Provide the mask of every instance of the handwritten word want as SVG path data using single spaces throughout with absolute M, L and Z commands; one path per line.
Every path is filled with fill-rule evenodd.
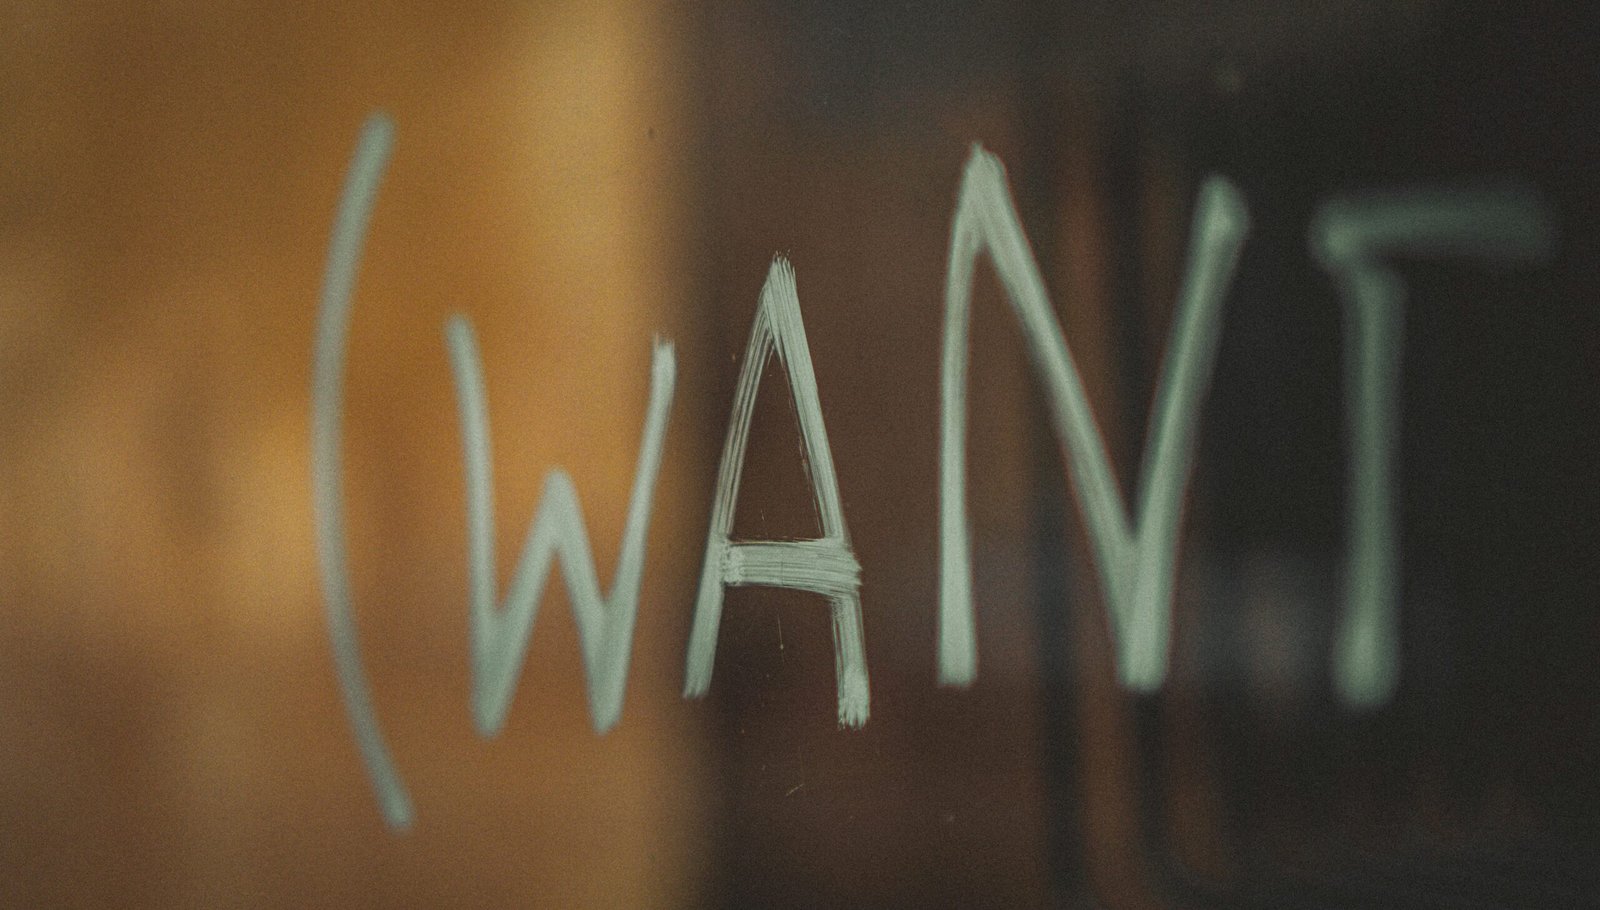
M 1185 275 L 1155 398 L 1134 512 L 1121 494 L 1065 336 L 1055 316 L 997 158 L 974 145 L 963 176 L 952 228 L 945 289 L 941 438 L 939 680 L 962 687 L 976 679 L 977 657 L 965 485 L 967 338 L 976 261 L 988 253 L 1045 388 L 1052 424 L 1064 447 L 1105 598 L 1120 681 L 1134 691 L 1156 691 L 1167 673 L 1180 521 L 1204 398 L 1211 382 L 1226 293 L 1250 224 L 1245 200 L 1228 180 L 1211 176 L 1200 187 Z M 1393 491 L 1404 283 L 1384 257 L 1466 256 L 1529 263 L 1548 256 L 1554 236 L 1546 210 L 1532 194 L 1514 189 L 1370 194 L 1331 201 L 1321 207 L 1310 228 L 1311 251 L 1338 282 L 1347 319 L 1345 370 L 1350 469 L 1345 594 L 1331 667 L 1337 692 L 1353 708 L 1371 708 L 1391 697 L 1398 677 L 1398 573 Z M 826 597 L 832 610 L 839 723 L 858 728 L 870 717 L 870 693 L 859 597 L 861 567 L 850 544 L 792 267 L 777 257 L 760 295 L 724 445 L 686 659 L 685 697 L 701 697 L 710 686 L 725 587 L 748 585 L 804 590 Z M 457 314 L 444 327 L 458 403 L 466 477 L 473 717 L 481 735 L 494 736 L 505 722 L 553 561 L 559 561 L 577 623 L 592 723 L 601 734 L 619 723 L 624 700 L 650 515 L 676 376 L 674 348 L 667 340 L 655 342 L 646 417 L 618 561 L 609 594 L 601 590 L 577 493 L 566 472 L 552 469 L 505 598 L 497 599 L 490 437 L 480 358 L 471 322 Z M 312 471 L 318 547 L 332 647 L 346 709 L 384 817 L 396 829 L 410 825 L 414 809 L 379 727 L 361 657 L 351 603 L 342 485 L 342 403 L 345 355 L 357 266 L 394 135 L 389 118 L 375 113 L 358 140 L 333 225 L 316 331 L 312 399 Z M 755 399 L 764 367 L 775 355 L 786 371 L 823 535 L 809 540 L 736 541 L 730 538 Z

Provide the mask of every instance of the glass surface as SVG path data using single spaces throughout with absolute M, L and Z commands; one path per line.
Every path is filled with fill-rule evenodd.
M 665 907 L 1550 908 L 1600 901 L 1600 560 L 1595 551 L 1600 262 L 1597 34 L 1585 14 L 1480 3 L 598 3 L 5 4 L 0 10 L 0 907 Z M 521 561 L 537 513 L 556 551 L 566 562 Z M 540 605 L 527 650 L 500 604 Z M 975 252 L 969 319 L 949 315 Z M 512 597 L 520 566 L 549 578 Z

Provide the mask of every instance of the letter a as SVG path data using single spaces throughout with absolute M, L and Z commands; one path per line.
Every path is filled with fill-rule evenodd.
M 736 391 L 732 416 L 721 462 L 686 663 L 685 698 L 704 696 L 711 681 L 725 586 L 756 585 L 809 591 L 828 597 L 832 608 L 839 724 L 857 728 L 867 721 L 870 701 L 859 598 L 860 568 L 848 537 L 831 454 L 823 422 L 813 366 L 801 318 L 793 268 L 781 257 L 774 260 L 762 291 Z M 730 537 L 755 400 L 764 367 L 774 352 L 785 368 L 797 415 L 807 470 L 819 512 L 822 534 L 817 540 L 733 542 Z

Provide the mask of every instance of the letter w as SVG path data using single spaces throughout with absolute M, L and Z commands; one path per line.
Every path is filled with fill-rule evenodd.
M 671 343 L 657 340 L 653 349 L 651 386 L 641 447 L 615 576 L 609 597 L 601 593 L 576 490 L 564 470 L 551 470 L 503 606 L 497 609 L 491 451 L 480 357 L 471 323 L 459 314 L 448 321 L 446 332 L 457 394 L 465 461 L 471 606 L 472 709 L 478 731 L 485 736 L 497 735 L 504 723 L 525 656 L 552 560 L 559 558 L 575 618 L 583 656 L 591 719 L 597 732 L 605 733 L 620 720 L 632 645 L 652 497 L 657 476 L 675 378 L 675 357 Z
M 1182 502 L 1190 471 L 1200 407 L 1211 376 L 1220 329 L 1223 298 L 1247 231 L 1248 214 L 1238 191 L 1220 176 L 1207 179 L 1199 192 L 1187 272 L 1154 405 L 1141 473 L 1137 517 L 1130 521 L 1080 378 L 1017 216 L 999 160 L 975 145 L 964 175 L 952 231 L 946 287 L 945 331 L 942 364 L 940 681 L 948 685 L 968 685 L 977 675 L 965 487 L 966 383 L 971 294 L 977 256 L 987 250 L 1021 326 L 1033 366 L 1042 374 L 1055 431 L 1066 448 L 1070 473 L 1087 527 L 1106 603 L 1120 682 L 1136 691 L 1153 691 L 1162 684 L 1167 668 L 1171 598 Z

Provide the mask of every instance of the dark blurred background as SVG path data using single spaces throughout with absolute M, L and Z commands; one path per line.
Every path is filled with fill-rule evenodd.
M 1600 558 L 1595 553 L 1600 257 L 1600 28 L 1582 7 L 1415 3 L 606 3 L 0 5 L 0 906 L 15 907 L 1578 907 L 1600 904 Z M 1230 294 L 1182 535 L 1171 676 L 1157 697 L 1117 689 L 1097 577 L 1021 334 L 988 267 L 980 267 L 972 333 L 970 501 L 982 675 L 967 692 L 936 687 L 938 362 L 948 236 L 961 169 L 974 140 L 999 154 L 1125 491 L 1131 493 L 1201 178 L 1219 171 L 1241 187 L 1255 223 Z M 1398 469 L 1403 663 L 1397 698 L 1373 713 L 1340 708 L 1327 669 L 1344 552 L 1346 474 L 1340 298 L 1307 253 L 1307 223 L 1320 200 L 1361 190 L 1511 180 L 1539 190 L 1562 236 L 1549 264 L 1506 268 L 1460 259 L 1398 260 L 1408 286 Z M 760 588 L 729 591 L 710 698 L 682 701 L 683 655 L 719 451 L 758 293 L 775 252 L 793 261 L 862 588 L 874 712 L 861 732 L 836 727 L 829 614 L 819 597 Z M 473 735 L 468 706 L 465 543 L 460 452 L 441 323 L 460 310 L 479 326 L 494 436 L 501 581 L 508 578 L 547 470 L 562 465 L 578 483 L 602 579 L 611 576 L 641 427 L 652 335 L 674 339 L 680 366 L 622 725 L 597 738 L 586 712 L 574 625 L 559 583 L 547 595 L 506 732 L 490 743 Z M 351 325 L 345 453 L 357 617 L 380 716 L 419 813 L 408 834 L 384 828 L 335 687 L 316 570 L 309 477 L 309 357 L 324 250 L 346 162 L 364 117 L 381 107 L 397 121 L 397 146 L 375 213 Z M 735 531 L 753 539 L 817 534 L 782 370 L 769 367 L 758 404 Z

